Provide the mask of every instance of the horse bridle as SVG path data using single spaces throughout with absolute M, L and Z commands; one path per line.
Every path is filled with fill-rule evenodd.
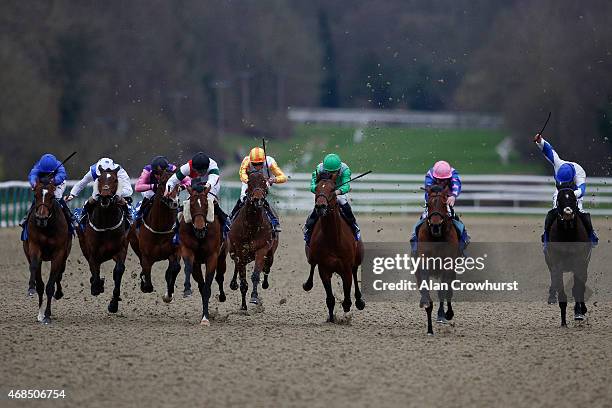
M 43 198 L 41 203 L 36 206 L 34 210 L 34 214 L 36 225 L 42 227 L 46 227 L 47 223 L 51 218 L 53 214 L 53 207 L 54 205 L 52 200 L 51 205 L 45 204 L 44 199 L 45 195 L 49 193 L 48 189 L 43 189 Z M 49 215 L 45 217 L 39 217 L 37 214 L 38 210 L 41 206 L 47 209 L 49 213 Z
M 562 188 L 557 191 L 556 206 L 557 204 L 557 215 L 559 219 L 563 222 L 568 222 L 574 220 L 576 213 L 578 209 L 578 204 L 577 199 L 572 207 L 568 206 L 561 208 L 559 205 L 559 197 L 562 192 L 568 192 L 575 197 L 573 189 L 565 187 L 567 188 Z M 568 215 L 572 217 L 568 220 L 563 219 L 563 215 Z

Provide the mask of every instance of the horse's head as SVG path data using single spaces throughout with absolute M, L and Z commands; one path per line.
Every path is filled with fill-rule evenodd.
M 336 207 L 337 203 L 335 189 L 336 191 L 336 180 L 339 174 L 335 173 L 324 172 L 317 174 L 317 182 L 315 190 L 315 210 L 318 216 L 325 216 L 332 211 Z
M 161 198 L 161 202 L 171 209 L 174 210 L 178 209 L 179 205 L 178 195 L 180 188 L 180 184 L 176 185 L 169 195 L 165 196 L 166 184 L 167 182 L 174 173 L 167 169 L 163 169 L 160 174 L 154 175 L 156 184 L 156 195 Z
M 119 168 L 112 170 L 104 170 L 100 165 L 99 167 L 100 175 L 97 180 L 97 186 L 100 205 L 105 208 L 109 207 L 113 200 L 117 192 L 119 183 L 118 174 Z
M 39 181 L 34 188 L 35 206 L 35 222 L 37 226 L 43 228 L 47 226 L 49 220 L 52 215 L 53 203 L 55 188 L 56 188 L 54 184 L 50 182 L 43 182 Z
M 572 188 L 564 187 L 558 190 L 556 202 L 558 215 L 562 228 L 567 229 L 575 228 L 575 220 L 578 210 L 579 212 L 577 199 Z
M 198 239 L 204 238 L 206 234 L 206 215 L 208 211 L 208 202 L 207 198 L 210 188 L 210 187 L 203 188 L 202 184 L 197 184 L 192 187 L 186 187 L 189 193 L 190 211 L 193 226 L 195 234 Z
M 442 235 L 448 212 L 447 204 L 446 204 L 449 192 L 448 188 L 440 185 L 433 185 L 426 188 L 428 196 L 427 205 L 427 222 L 432 236 L 437 238 Z
M 268 193 L 268 184 L 266 179 L 262 171 L 253 171 L 248 173 L 248 181 L 246 193 L 247 200 L 252 204 L 259 208 L 263 207 L 266 197 Z

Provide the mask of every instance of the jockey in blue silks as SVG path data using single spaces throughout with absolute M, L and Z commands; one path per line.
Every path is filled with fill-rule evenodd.
M 59 160 L 52 154 L 44 154 L 34 165 L 30 171 L 28 179 L 33 190 L 39 181 L 43 183 L 51 183 L 56 187 L 54 194 L 55 198 L 59 203 L 68 222 L 69 228 L 72 233 L 73 219 L 71 212 L 63 198 L 63 194 L 66 185 L 65 181 L 67 176 L 65 168 Z M 20 224 L 25 227 L 27 224 L 27 220 L 32 208 L 31 208 Z
M 554 175 L 557 185 L 568 185 L 572 188 L 577 199 L 578 209 L 578 214 L 584 225 L 589 235 L 589 237 L 595 246 L 598 242 L 598 238 L 593 228 L 591 220 L 590 214 L 583 210 L 583 201 L 586 191 L 586 171 L 577 163 L 561 159 L 550 143 L 543 139 L 539 133 L 534 137 L 534 141 L 545 157 L 553 166 L 554 170 Z M 556 215 L 557 197 L 557 189 L 553 196 L 553 207 L 546 216 L 544 232 L 542 239 L 544 243 L 548 242 L 549 232 Z
M 437 161 L 434 165 L 425 175 L 424 187 L 427 188 L 434 185 L 440 185 L 444 187 L 448 186 L 451 193 L 448 197 L 446 203 L 448 207 L 455 226 L 459 235 L 460 247 L 462 252 L 469 243 L 470 239 L 464 225 L 454 211 L 454 207 L 456 200 L 461 192 L 462 184 L 457 170 L 450 166 L 449 162 L 443 161 Z M 418 233 L 419 228 L 427 217 L 427 206 L 428 194 L 426 190 L 424 198 L 425 202 L 425 210 L 422 214 L 419 220 L 414 227 L 413 234 L 410 240 L 413 253 L 416 252 Z

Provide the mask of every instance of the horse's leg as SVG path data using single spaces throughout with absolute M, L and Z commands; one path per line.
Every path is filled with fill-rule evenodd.
M 49 278 L 47 283 L 45 289 L 47 300 L 46 306 L 42 320 L 40 318 L 40 310 L 39 313 L 39 321 L 44 324 L 51 324 L 51 304 L 53 296 L 55 292 L 55 285 L 59 274 L 62 269 L 62 264 L 65 264 L 65 259 L 63 259 L 63 253 L 62 256 L 54 258 L 51 262 L 51 266 L 50 271 Z
M 153 264 L 153 262 L 147 254 L 146 256 L 143 252 L 141 259 L 141 266 L 142 270 L 140 276 L 140 288 L 143 293 L 152 293 L 154 289 L 151 279 L 151 271 Z
M 192 251 L 187 251 L 187 254 L 183 253 L 184 270 L 185 276 L 191 276 L 193 272 L 194 268 L 194 255 Z
M 553 265 L 551 265 L 550 269 L 552 284 L 557 295 L 559 305 L 561 314 L 561 327 L 567 327 L 566 319 L 566 315 L 567 299 L 564 289 L 563 278 L 562 272 Z
M 230 282 L 230 289 L 235 291 L 236 290 L 238 289 L 237 277 L 238 275 L 238 263 L 241 262 L 237 259 L 234 259 L 234 272 L 232 278 Z
M 424 306 L 427 316 L 427 335 L 433 335 L 433 331 L 432 320 L 431 316 L 433 308 L 433 303 L 430 297 L 428 288 L 430 284 L 429 277 L 429 273 L 427 269 L 418 269 L 416 272 L 417 281 L 417 285 L 421 294 L 421 299 L 419 305 L 422 309 Z
M 40 254 L 35 254 L 30 257 L 29 269 L 30 273 L 29 285 L 28 294 L 29 296 L 33 296 L 36 291 L 39 296 L 39 300 L 42 302 L 40 299 L 42 295 L 43 289 L 44 291 L 44 286 L 39 289 L 38 284 L 37 277 L 40 273 L 42 263 Z M 39 305 L 40 308 L 40 302 Z
M 236 269 L 238 272 L 240 276 L 240 288 L 242 304 L 241 305 L 241 310 L 247 310 L 246 298 L 246 294 L 248 290 L 248 284 L 246 278 L 246 265 L 241 264 L 237 264 L 239 265 L 236 265 Z
M 88 260 L 90 270 L 91 274 L 90 280 L 91 288 L 91 295 L 96 296 L 104 292 L 104 279 L 100 277 L 100 264 L 99 264 L 93 260 Z
M 217 255 L 213 254 L 208 257 L 206 261 L 206 269 L 204 281 L 204 285 L 199 285 L 200 292 L 202 297 L 203 307 L 201 325 L 209 326 L 209 303 L 211 295 L 211 287 L 215 274 L 218 260 Z M 201 268 L 199 268 L 199 272 L 201 276 Z
M 251 280 L 253 285 L 251 296 L 250 303 L 255 304 L 259 304 L 260 300 L 258 296 L 258 287 L 260 280 L 260 275 L 264 265 L 266 253 L 264 248 L 264 250 L 259 250 L 255 255 L 255 259 L 253 271 L 251 276 Z
M 123 274 L 125 270 L 125 260 L 127 249 L 127 247 L 118 254 L 113 257 L 115 262 L 115 266 L 113 269 L 113 276 L 114 286 L 112 298 L 108 306 L 108 311 L 111 313 L 116 313 L 118 310 L 118 303 L 121 299 L 120 295 L 120 291 L 122 279 Z
M 274 258 L 274 251 L 270 250 L 264 258 L 264 263 L 263 268 L 264 276 L 262 284 L 262 288 L 264 289 L 268 289 L 269 287 L 268 276 L 269 275 Z
M 343 286 L 344 298 L 342 304 L 343 309 L 344 313 L 348 313 L 352 305 L 351 295 L 352 279 L 352 271 L 349 266 L 343 266 L 343 270 L 341 276 Z
M 165 303 L 169 303 L 172 301 L 176 280 L 181 268 L 177 255 L 171 255 L 168 259 L 168 266 L 165 273 L 165 277 L 167 285 L 166 293 L 161 297 Z
M 356 302 L 355 300 L 355 304 L 358 310 L 363 310 L 365 307 L 365 302 L 362 298 L 362 294 L 360 290 L 358 281 L 357 276 L 358 267 L 356 264 L 352 269 L 352 274 L 355 287 L 354 291 Z
M 445 314 L 445 318 L 449 321 L 453 319 L 454 315 L 454 310 L 453 312 L 451 301 L 452 301 L 453 291 L 451 284 L 449 282 L 448 290 L 447 288 L 446 292 L 447 310 Z
M 437 313 L 437 323 L 447 323 L 445 315 L 444 306 L 444 292 L 441 288 L 438 292 L 439 307 Z
M 309 291 L 312 289 L 313 285 L 313 280 L 314 270 L 316 266 L 316 264 L 311 264 L 310 267 L 310 272 L 307 281 L 303 284 L 303 288 L 305 291 Z
M 584 295 L 586 287 L 587 273 L 587 264 L 581 264 L 575 269 L 574 274 L 574 282 L 572 290 L 572 295 L 575 301 L 574 316 L 574 321 L 584 321 L 587 310 L 584 300 Z
M 64 266 L 60 272 L 57 278 L 56 283 L 56 288 L 54 293 L 54 297 L 57 301 L 58 300 L 62 299 L 64 295 L 63 290 L 61 283 L 61 279 L 63 278 L 63 273 L 65 269 L 65 263 Z
M 427 324 L 427 334 L 429 335 L 433 335 L 434 333 L 433 334 L 432 318 L 433 302 L 430 301 L 428 306 L 425 309 L 427 316 L 428 321 Z
M 223 285 L 224 283 L 224 277 L 227 267 L 225 250 L 223 249 L 220 254 L 218 258 L 216 270 L 215 275 L 215 279 L 218 285 L 219 291 L 219 299 L 218 297 L 219 302 L 226 302 L 226 296 Z
M 328 322 L 334 322 L 334 315 L 335 299 L 332 288 L 331 281 L 332 272 L 323 269 L 319 265 L 319 275 L 326 292 L 326 304 L 328 308 Z
M 201 264 L 194 261 L 190 270 L 190 274 L 196 282 L 198 284 L 198 288 L 202 299 L 202 303 L 204 307 L 205 289 L 205 283 L 204 278 L 202 272 Z M 187 261 L 185 261 L 185 269 L 187 269 Z M 202 317 L 202 322 L 204 322 L 203 315 Z

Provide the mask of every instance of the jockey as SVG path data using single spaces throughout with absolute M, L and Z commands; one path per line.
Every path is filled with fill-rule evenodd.
M 44 154 L 34 165 L 30 172 L 28 179 L 33 190 L 39 181 L 45 184 L 51 182 L 55 187 L 55 191 L 54 196 L 60 205 L 65 216 L 68 222 L 69 228 L 72 231 L 73 224 L 74 220 L 71 212 L 63 198 L 63 192 L 66 185 L 65 180 L 67 176 L 65 169 L 61 162 L 52 154 Z M 31 210 L 31 208 L 22 221 L 20 225 L 25 226 L 26 222 Z
M 586 173 L 582 167 L 577 163 L 563 160 L 558 155 L 550 143 L 543 139 L 540 134 L 536 134 L 534 141 L 545 157 L 553 166 L 555 179 L 557 183 L 557 187 L 562 184 L 569 184 L 574 189 L 574 193 L 577 199 L 578 209 L 578 214 L 582 221 L 593 244 L 597 244 L 599 239 L 592 225 L 590 214 L 583 210 L 583 199 L 586 192 Z M 546 215 L 544 233 L 542 237 L 543 242 L 547 242 L 550 229 L 556 216 L 557 196 L 557 189 L 553 196 L 553 207 Z
M 133 192 L 129 176 L 123 167 L 117 164 L 111 158 L 100 158 L 96 163 L 92 164 L 81 180 L 74 185 L 66 199 L 67 202 L 73 200 L 88 184 L 96 181 L 100 175 L 102 171 L 114 170 L 118 169 L 117 175 L 118 179 L 118 190 L 115 194 L 121 198 L 120 204 L 123 206 L 125 215 L 128 222 L 131 223 L 132 218 L 130 209 L 128 203 L 125 199 L 130 197 Z M 80 219 L 81 223 L 88 212 L 89 207 L 99 198 L 93 195 L 96 194 L 95 188 L 92 195 L 85 204 L 82 210 Z
M 217 213 L 224 228 L 227 228 L 227 216 L 219 206 L 218 199 L 220 188 L 220 176 L 219 169 L 215 161 L 202 152 L 198 152 L 186 163 L 179 167 L 175 174 L 170 177 L 166 184 L 166 191 L 165 195 L 169 195 L 176 185 L 183 182 L 186 177 L 190 177 L 192 186 L 204 184 L 205 188 L 211 187 L 207 198 L 209 211 L 206 217 L 206 221 L 210 223 L 214 221 L 214 214 Z
M 152 202 L 152 197 L 154 196 L 157 186 L 159 178 L 164 170 L 174 172 L 177 170 L 177 166 L 170 163 L 166 157 L 162 156 L 156 156 L 151 162 L 151 163 L 143 168 L 142 172 L 135 185 L 135 191 L 142 193 L 143 199 L 141 202 L 136 205 L 136 214 L 135 218 L 138 220 L 147 212 Z M 185 177 L 181 182 L 182 186 L 190 185 L 191 181 L 190 177 Z
M 287 182 L 287 177 L 280 168 L 274 158 L 270 156 L 266 156 L 263 149 L 259 147 L 254 147 L 250 152 L 242 161 L 239 172 L 239 177 L 242 182 L 241 193 L 239 198 L 230 215 L 230 219 L 233 219 L 245 202 L 246 192 L 248 186 L 249 172 L 262 172 L 267 179 L 269 185 L 275 184 L 281 184 Z M 266 199 L 264 206 L 269 217 L 275 232 L 281 232 L 279 220 L 277 216 Z M 268 171 L 264 171 L 264 163 L 266 163 Z
M 464 225 L 454 211 L 454 207 L 456 200 L 461 193 L 462 185 L 458 172 L 446 161 L 437 161 L 431 169 L 429 169 L 425 176 L 424 185 L 426 189 L 431 186 L 436 185 L 449 188 L 451 193 L 448 197 L 446 202 L 456 228 L 457 228 L 460 238 L 461 248 L 462 252 L 469 243 L 469 237 Z M 424 199 L 425 203 L 425 209 L 419 220 L 415 225 L 412 236 L 410 240 L 413 251 L 416 251 L 416 247 L 418 235 L 417 230 L 428 216 L 427 209 L 428 192 L 425 191 Z
M 354 234 L 356 240 L 361 240 L 360 230 L 348 200 L 347 194 L 350 190 L 350 183 L 348 183 L 351 177 L 351 169 L 340 159 L 339 155 L 333 153 L 325 156 L 323 162 L 318 164 L 317 168 L 312 172 L 311 183 L 311 192 L 315 193 L 318 175 L 325 172 L 338 174 L 336 181 L 336 196 L 338 204 L 340 205 L 341 213 L 349 223 Z M 313 228 L 318 218 L 317 212 L 313 210 L 304 225 L 304 239 L 308 245 L 309 243 Z

